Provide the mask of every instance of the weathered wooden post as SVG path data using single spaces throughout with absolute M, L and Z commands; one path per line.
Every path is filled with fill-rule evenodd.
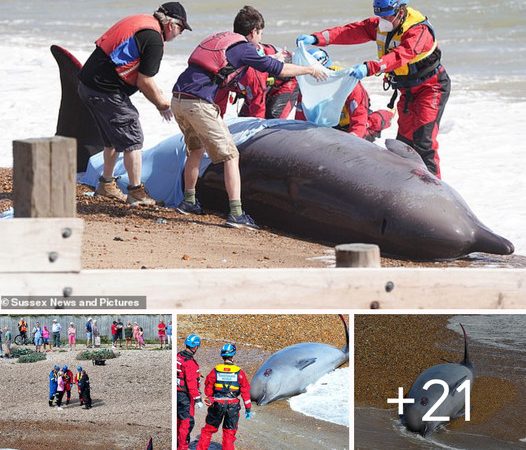
M 380 260 L 380 251 L 379 246 L 372 244 L 366 244 L 356 243 L 354 244 L 342 244 L 335 247 L 336 261 L 336 267 L 362 267 L 377 268 L 381 267 Z
M 32 218 L 43 217 L 76 217 L 76 139 L 59 136 L 49 138 L 30 139 L 13 141 L 13 202 L 14 214 L 16 218 L 28 217 Z

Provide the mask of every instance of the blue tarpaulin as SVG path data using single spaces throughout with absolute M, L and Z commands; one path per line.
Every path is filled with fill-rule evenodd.
M 154 147 L 142 152 L 142 174 L 141 179 L 151 197 L 158 201 L 163 201 L 166 206 L 176 206 L 183 200 L 183 173 L 186 160 L 186 147 L 182 134 L 178 134 L 161 142 Z M 266 120 L 251 118 L 234 118 L 226 121 L 237 147 L 242 144 L 263 129 L 294 122 L 280 119 Z M 101 152 L 90 158 L 86 172 L 80 180 L 80 183 L 95 187 L 103 170 L 103 153 Z M 115 167 L 114 176 L 121 177 L 116 181 L 122 191 L 126 193 L 129 180 L 123 162 L 122 154 L 119 154 Z M 200 171 L 200 177 L 211 163 L 206 153 L 201 162 Z

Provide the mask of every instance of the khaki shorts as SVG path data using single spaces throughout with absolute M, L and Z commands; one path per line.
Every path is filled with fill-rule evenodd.
M 237 157 L 239 154 L 228 128 L 220 115 L 220 110 L 218 106 L 201 99 L 192 99 L 178 98 L 176 93 L 172 99 L 171 106 L 174 116 L 184 136 L 188 154 L 203 147 L 214 164 L 224 162 Z

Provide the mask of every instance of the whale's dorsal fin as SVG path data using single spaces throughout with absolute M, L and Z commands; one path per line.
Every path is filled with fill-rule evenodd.
M 386 139 L 385 144 L 386 148 L 391 152 L 403 158 L 412 160 L 419 164 L 427 169 L 424 162 L 421 157 L 412 147 L 405 143 L 401 141 L 394 139 Z
M 300 370 L 302 370 L 316 362 L 317 358 L 308 358 L 310 359 L 306 359 L 298 360 L 294 366 Z

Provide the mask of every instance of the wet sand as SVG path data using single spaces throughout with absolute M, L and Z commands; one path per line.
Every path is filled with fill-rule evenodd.
M 177 315 L 178 349 L 182 348 L 182 343 L 185 336 L 192 332 L 197 333 L 203 338 L 203 343 L 196 356 L 204 377 L 221 359 L 219 353 L 221 346 L 226 342 L 235 342 L 238 350 L 235 361 L 251 378 L 261 363 L 275 351 L 294 343 L 310 341 L 329 343 L 339 348 L 343 347 L 345 339 L 342 325 L 337 315 Z M 270 450 L 281 449 L 285 450 L 334 449 L 343 450 L 349 448 L 349 428 L 309 417 L 291 410 L 286 400 L 281 400 L 262 407 L 253 406 L 255 417 L 248 422 L 241 414 L 235 449 L 244 450 Z M 193 447 L 205 422 L 206 408 L 196 410 L 196 425 L 192 434 Z M 214 435 L 212 450 L 220 450 L 221 431 Z
M 457 362 L 463 360 L 463 342 L 461 336 L 446 327 L 449 316 L 441 315 L 363 315 L 355 317 L 355 402 L 358 409 L 368 407 L 391 409 L 391 416 L 396 420 L 397 412 L 385 400 L 396 396 L 399 385 L 407 393 L 416 377 L 428 367 L 448 361 Z M 470 355 L 475 366 L 476 376 L 472 391 L 471 400 L 472 405 L 471 422 L 465 422 L 462 417 L 452 422 L 447 426 L 448 430 L 487 436 L 518 444 L 518 440 L 526 437 L 526 428 L 521 411 L 524 397 L 524 386 L 512 375 L 497 372 L 498 362 L 491 359 L 496 350 L 489 350 L 470 341 Z M 500 357 L 513 358 L 512 352 L 500 352 Z M 365 416 L 372 413 L 361 409 L 360 416 Z M 355 436 L 356 442 L 359 442 L 359 436 Z M 358 427 L 364 429 L 362 422 Z

